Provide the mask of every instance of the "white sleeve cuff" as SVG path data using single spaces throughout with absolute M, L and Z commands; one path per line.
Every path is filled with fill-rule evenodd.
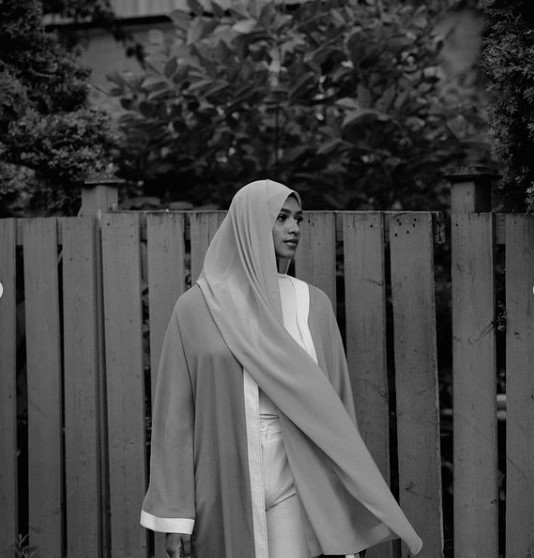
M 168 533 L 175 533 L 192 534 L 194 526 L 195 520 L 187 518 L 163 518 L 155 516 L 143 510 L 142 509 L 140 522 L 142 526 L 153 531 Z

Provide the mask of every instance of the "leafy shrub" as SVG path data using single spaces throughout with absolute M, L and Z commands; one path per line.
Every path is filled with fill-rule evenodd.
M 483 49 L 483 60 L 485 71 L 489 79 L 490 99 L 490 132 L 495 156 L 501 163 L 503 175 L 501 190 L 510 210 L 534 210 L 534 166 L 532 162 L 532 154 L 534 150 L 534 15 L 531 4 L 528 0 L 486 0 L 484 3 L 488 21 L 488 30 Z
M 108 118 L 104 114 L 88 106 L 88 70 L 81 68 L 73 57 L 66 52 L 54 36 L 45 32 L 41 22 L 42 16 L 39 2 L 35 0 L 4 0 L 0 5 L 0 201 L 5 215 L 32 212 L 73 211 L 74 198 L 73 185 L 89 172 L 101 171 L 109 165 L 109 152 L 115 141 Z
M 468 109 L 462 114 L 456 105 L 450 107 L 440 94 L 440 73 L 436 63 L 436 46 L 431 33 L 434 14 L 430 8 L 392 1 L 385 4 L 352 0 L 308 1 L 293 9 L 272 3 L 234 3 L 226 10 L 213 0 L 208 14 L 196 0 L 189 0 L 190 12 L 177 10 L 170 14 L 175 27 L 171 33 L 152 31 L 144 75 L 113 75 L 114 93 L 127 111 L 119 121 L 125 139 L 117 162 L 122 176 L 138 186 L 135 192 L 168 200 L 182 200 L 226 206 L 238 187 L 249 181 L 268 176 L 296 187 L 304 196 L 307 207 L 345 209 L 440 209 L 446 204 L 447 186 L 440 178 L 447 166 L 480 158 L 454 130 L 453 122 L 470 119 Z

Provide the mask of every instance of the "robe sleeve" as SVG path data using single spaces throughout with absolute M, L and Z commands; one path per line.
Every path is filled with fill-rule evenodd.
M 195 518 L 194 471 L 193 452 L 194 406 L 192 385 L 180 331 L 177 305 L 170 320 L 163 345 L 158 372 L 155 401 L 152 420 L 152 427 L 149 487 L 143 503 L 141 515 L 141 525 L 154 531 L 192 534 Z

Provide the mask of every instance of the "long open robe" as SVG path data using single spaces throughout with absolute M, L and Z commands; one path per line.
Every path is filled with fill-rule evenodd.
M 283 326 L 272 232 L 274 222 L 291 189 L 267 180 L 253 183 L 237 192 L 226 218 L 209 247 L 199 283 L 179 298 L 167 331 L 158 376 L 155 411 L 153 415 L 150 485 L 143 505 L 142 524 L 157 531 L 177 532 L 186 523 L 193 525 L 193 547 L 196 558 L 268 558 L 262 500 L 258 397 L 258 385 L 280 410 L 283 439 L 302 510 L 311 555 L 353 553 L 392 538 L 401 537 L 415 555 L 423 545 L 393 497 L 358 432 L 343 348 L 329 299 L 319 289 L 309 286 L 309 327 L 317 354 L 318 364 L 290 337 Z

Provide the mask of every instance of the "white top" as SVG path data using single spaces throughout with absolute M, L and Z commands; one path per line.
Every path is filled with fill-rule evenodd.
M 315 349 L 308 324 L 309 308 L 309 292 L 308 285 L 304 282 L 288 275 L 279 273 L 278 276 L 284 327 L 298 344 L 317 362 L 317 358 Z M 279 414 L 276 407 L 264 393 L 260 390 L 259 400 L 260 416 L 276 416 Z
M 304 282 L 288 275 L 278 273 L 283 319 L 283 325 L 297 343 L 317 362 L 317 357 L 310 330 L 308 325 L 309 307 L 309 290 L 308 285 Z M 260 419 L 279 415 L 276 407 L 268 397 L 259 389 L 259 399 Z M 355 554 L 347 554 L 344 558 L 355 558 Z

